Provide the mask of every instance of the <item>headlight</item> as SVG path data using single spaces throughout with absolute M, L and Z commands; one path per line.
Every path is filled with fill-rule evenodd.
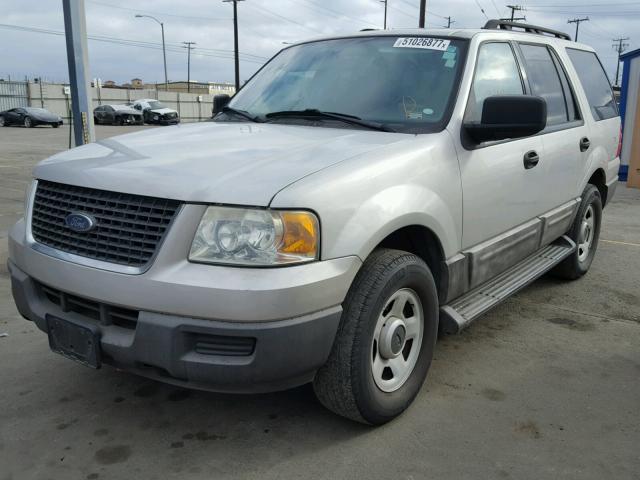
M 267 266 L 300 263 L 317 260 L 319 251 L 319 226 L 317 217 L 312 213 L 304 211 L 282 211 L 236 208 L 212 206 L 207 209 L 197 229 L 189 254 L 189 261 L 252 266 Z

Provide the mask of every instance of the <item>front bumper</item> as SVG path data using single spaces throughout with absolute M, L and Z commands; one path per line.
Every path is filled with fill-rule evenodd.
M 35 250 L 27 241 L 24 221 L 17 222 L 9 234 L 9 267 L 14 298 L 21 314 L 36 323 L 41 330 L 47 331 L 46 313 L 78 322 L 92 322 L 100 331 L 104 362 L 144 376 L 189 387 L 226 392 L 260 392 L 284 389 L 310 381 L 329 355 L 342 311 L 341 304 L 361 264 L 357 257 L 347 257 L 290 267 L 261 269 L 225 267 L 188 263 L 185 248 L 201 212 L 184 212 L 176 219 L 151 267 L 144 273 L 133 275 L 98 269 L 53 257 Z M 64 310 L 43 293 L 42 285 L 94 302 L 139 312 L 134 329 L 104 323 L 75 312 Z M 209 355 L 195 351 L 200 337 L 254 338 L 256 346 L 250 354 L 241 356 Z
M 267 323 L 237 323 L 199 319 L 141 311 L 134 329 L 113 325 L 103 325 L 77 312 L 64 310 L 48 298 L 38 282 L 9 262 L 13 296 L 19 311 L 24 317 L 36 323 L 39 329 L 48 334 L 46 314 L 98 328 L 103 362 L 146 377 L 181 386 L 221 392 L 248 393 L 275 391 L 294 387 L 311 381 L 317 369 L 324 364 L 331 350 L 342 310 L 339 306 L 296 318 Z M 219 353 L 233 350 L 230 346 L 238 339 L 251 339 L 253 346 L 241 354 Z

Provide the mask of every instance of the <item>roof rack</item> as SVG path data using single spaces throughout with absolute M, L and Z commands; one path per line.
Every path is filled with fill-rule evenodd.
M 550 35 L 560 39 L 571 40 L 571 37 L 567 34 L 562 32 L 547 28 L 534 25 L 517 22 L 498 20 L 494 19 L 489 21 L 484 25 L 483 29 L 498 30 L 507 30 L 511 31 L 514 29 L 520 29 L 525 33 L 529 33 L 541 35 Z

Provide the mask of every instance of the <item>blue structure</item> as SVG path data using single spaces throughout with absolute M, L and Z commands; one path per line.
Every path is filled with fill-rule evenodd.
M 631 145 L 633 140 L 634 132 L 638 132 L 638 126 L 633 125 L 637 117 L 636 112 L 639 104 L 638 99 L 640 92 L 640 48 L 620 55 L 620 59 L 623 63 L 623 68 L 620 103 L 620 113 L 623 124 L 623 147 L 621 156 L 622 163 L 620 169 L 619 178 L 622 182 L 627 180 L 630 159 Z

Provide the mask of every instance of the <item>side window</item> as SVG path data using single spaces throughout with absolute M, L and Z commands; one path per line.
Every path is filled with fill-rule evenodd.
M 519 69 L 512 48 L 508 43 L 499 42 L 481 44 L 479 49 L 476 69 L 465 116 L 465 121 L 474 122 L 480 122 L 484 100 L 489 96 L 500 95 L 523 94 L 524 92 Z
M 577 73 L 586 95 L 595 121 L 611 118 L 617 116 L 618 114 L 610 84 L 605 72 L 595 53 L 587 51 L 571 49 L 566 50 Z
M 567 75 L 558 57 L 555 52 L 552 52 L 552 56 L 557 70 L 560 76 L 565 96 L 565 101 L 567 108 L 569 122 L 580 120 L 582 119 L 577 101 L 576 102 L 574 91 Z
M 547 104 L 547 126 L 552 126 L 568 122 L 568 118 L 567 105 L 562 84 L 555 64 L 547 47 L 542 45 L 519 44 L 525 61 L 527 74 L 532 91 L 532 93 L 545 99 Z

